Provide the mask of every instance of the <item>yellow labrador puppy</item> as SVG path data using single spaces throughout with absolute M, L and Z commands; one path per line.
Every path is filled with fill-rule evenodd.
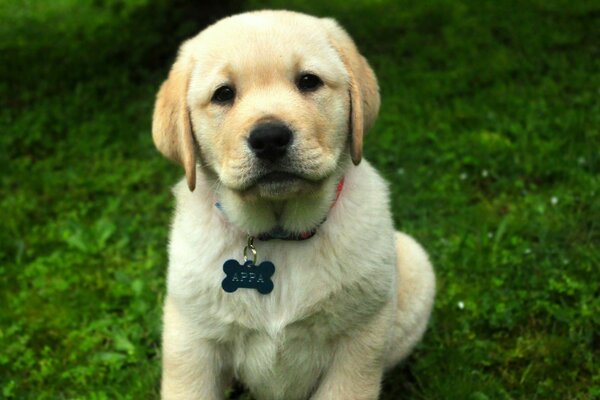
M 380 102 L 376 77 L 346 32 L 334 21 L 286 11 L 260 11 L 233 16 L 215 23 L 181 46 L 176 62 L 158 94 L 153 119 L 153 139 L 161 153 L 185 167 L 186 179 L 173 188 L 177 203 L 170 238 L 167 295 L 164 312 L 162 398 L 220 400 L 233 379 L 241 380 L 257 400 L 328 399 L 332 400 L 377 399 L 383 372 L 403 359 L 419 341 L 427 325 L 435 292 L 435 278 L 426 253 L 412 238 L 393 229 L 387 185 L 367 161 L 361 161 L 363 134 L 376 119 Z

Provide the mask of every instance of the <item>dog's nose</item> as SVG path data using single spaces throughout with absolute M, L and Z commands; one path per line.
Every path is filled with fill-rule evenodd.
M 291 130 L 282 123 L 272 122 L 259 124 L 252 130 L 248 139 L 249 146 L 258 158 L 274 161 L 284 156 L 292 141 L 293 136 Z

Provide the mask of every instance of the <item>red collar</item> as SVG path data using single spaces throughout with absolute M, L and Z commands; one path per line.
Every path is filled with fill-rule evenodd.
M 331 208 L 336 204 L 339 197 L 344 186 L 345 180 L 345 179 L 343 176 L 338 183 L 336 189 L 336 196 Z

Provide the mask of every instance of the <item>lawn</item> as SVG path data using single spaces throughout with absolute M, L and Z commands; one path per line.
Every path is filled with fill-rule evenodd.
M 160 156 L 151 141 L 150 122 L 154 96 L 174 57 L 178 43 L 226 13 L 268 7 L 293 9 L 337 18 L 353 36 L 379 76 L 383 103 L 379 120 L 366 139 L 365 155 L 391 183 L 393 209 L 397 227 L 417 237 L 430 252 L 438 276 L 438 295 L 429 330 L 413 356 L 385 377 L 383 399 L 591 399 L 600 397 L 600 33 L 600 2 L 583 0 L 341 1 L 211 1 L 197 9 L 191 0 L 61 0 L 45 1 L 1 0 L 0 7 L 0 303 L 0 399 L 157 399 L 160 371 L 160 335 L 168 227 L 173 204 L 169 188 L 183 173 Z M 248 399 L 244 393 L 230 398 Z

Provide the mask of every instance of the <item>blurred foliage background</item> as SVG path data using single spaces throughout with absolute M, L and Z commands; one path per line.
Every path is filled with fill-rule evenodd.
M 396 225 L 419 239 L 429 251 L 437 269 L 439 292 L 429 331 L 413 356 L 385 377 L 383 399 L 590 399 L 600 397 L 599 341 L 600 323 L 600 200 L 600 3 L 589 0 L 524 0 L 324 1 L 231 0 L 195 2 L 190 0 L 0 0 L 0 399 L 157 399 L 160 368 L 160 322 L 169 220 L 173 205 L 169 188 L 183 173 L 156 153 L 149 134 L 154 95 L 166 74 L 180 42 L 226 14 L 261 8 L 285 8 L 337 18 L 351 33 L 379 76 L 383 102 L 380 118 L 366 140 L 366 155 L 391 183 Z M 241 392 L 229 394 L 229 398 L 249 398 Z

